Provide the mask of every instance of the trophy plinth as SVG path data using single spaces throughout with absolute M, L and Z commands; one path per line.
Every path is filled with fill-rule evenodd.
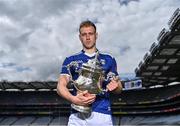
M 91 111 L 91 106 L 90 105 L 88 106 L 82 106 L 74 104 L 71 104 L 71 107 L 76 110 L 83 113 L 90 113 Z

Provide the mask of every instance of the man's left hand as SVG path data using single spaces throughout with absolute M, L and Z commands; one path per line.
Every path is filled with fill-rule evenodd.
M 110 82 L 106 87 L 108 91 L 112 91 L 116 90 L 119 86 L 120 85 L 119 81 L 119 77 L 113 77 L 113 78 Z

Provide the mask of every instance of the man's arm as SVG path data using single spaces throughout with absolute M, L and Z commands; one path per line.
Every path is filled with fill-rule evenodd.
M 90 94 L 86 91 L 77 93 L 77 94 L 78 95 L 74 96 L 70 93 L 68 88 L 67 87 L 68 82 L 69 84 L 70 77 L 66 75 L 60 75 L 59 79 L 58 80 L 57 89 L 57 93 L 64 98 L 72 103 L 79 105 L 87 105 L 92 103 L 92 101 L 93 103 L 95 99 L 95 95 L 91 94 Z

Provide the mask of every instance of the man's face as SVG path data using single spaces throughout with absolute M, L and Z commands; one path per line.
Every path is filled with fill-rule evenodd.
M 91 49 L 95 47 L 96 46 L 97 32 L 96 34 L 95 30 L 93 26 L 89 26 L 87 27 L 83 27 L 80 29 L 80 33 L 79 37 L 82 43 L 83 47 L 87 49 Z

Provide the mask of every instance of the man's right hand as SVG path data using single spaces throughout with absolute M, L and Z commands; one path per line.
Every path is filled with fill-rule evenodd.
M 89 91 L 84 91 L 82 92 L 77 92 L 77 95 L 73 97 L 72 102 L 77 105 L 87 106 L 87 105 L 91 104 L 95 101 L 96 95 L 95 94 L 91 94 L 87 92 Z

